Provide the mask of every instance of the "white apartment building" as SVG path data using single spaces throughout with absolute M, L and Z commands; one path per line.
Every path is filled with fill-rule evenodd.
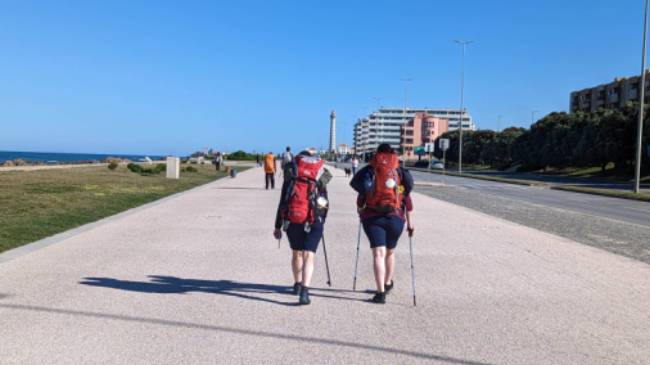
M 401 138 L 401 126 L 408 121 L 415 117 L 416 113 L 425 113 L 432 116 L 449 120 L 449 131 L 453 131 L 459 129 L 460 117 L 460 113 L 458 109 L 438 109 L 426 108 L 422 109 L 386 108 L 381 108 L 377 111 L 372 113 L 367 117 L 360 119 L 355 123 L 354 130 L 354 141 L 356 153 L 361 154 L 372 152 L 382 143 L 389 143 L 394 149 L 399 149 Z M 465 110 L 462 117 L 463 126 L 463 130 L 471 130 L 473 131 L 477 129 L 470 114 Z

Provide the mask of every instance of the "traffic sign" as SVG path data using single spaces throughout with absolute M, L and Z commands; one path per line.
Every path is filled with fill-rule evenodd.
M 435 152 L 435 148 L 433 143 L 426 143 L 425 146 L 425 152 L 431 153 Z
M 439 139 L 439 147 L 444 151 L 448 150 L 450 145 L 450 140 L 447 138 L 443 138 Z

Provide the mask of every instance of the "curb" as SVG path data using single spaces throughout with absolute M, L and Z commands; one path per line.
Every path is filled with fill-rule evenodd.
M 598 189 L 581 187 L 569 185 L 565 186 L 558 185 L 549 186 L 551 190 L 555 190 L 572 192 L 589 194 L 623 199 L 630 200 L 645 202 L 650 202 L 650 195 L 646 194 L 641 194 L 637 195 L 631 192 L 623 191 L 612 192 Z
M 549 188 L 553 185 L 546 183 L 525 180 L 513 179 L 509 179 L 477 175 L 472 174 L 468 173 L 461 174 L 453 172 L 447 172 L 443 175 L 450 176 L 470 178 L 480 180 L 490 181 L 518 185 L 546 188 Z M 435 174 L 442 175 L 444 174 L 439 171 L 417 168 L 406 168 L 409 170 L 431 173 Z

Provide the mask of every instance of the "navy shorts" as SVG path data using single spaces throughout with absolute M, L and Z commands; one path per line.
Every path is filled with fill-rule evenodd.
M 302 224 L 297 224 L 291 223 L 286 232 L 292 250 L 316 252 L 320 241 L 323 235 L 324 224 L 320 222 L 316 222 L 310 226 L 311 228 L 310 232 L 305 232 L 305 226 Z
M 399 216 L 393 215 L 387 216 L 377 216 L 365 218 L 362 223 L 365 232 L 370 242 L 371 248 L 381 247 L 385 247 L 388 249 L 395 249 L 398 241 L 403 231 L 405 222 Z

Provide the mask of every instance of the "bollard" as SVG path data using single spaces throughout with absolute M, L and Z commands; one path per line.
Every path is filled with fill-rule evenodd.
M 167 157 L 166 162 L 167 162 L 166 171 L 166 178 L 171 179 L 179 179 L 180 175 L 180 159 L 177 157 Z

